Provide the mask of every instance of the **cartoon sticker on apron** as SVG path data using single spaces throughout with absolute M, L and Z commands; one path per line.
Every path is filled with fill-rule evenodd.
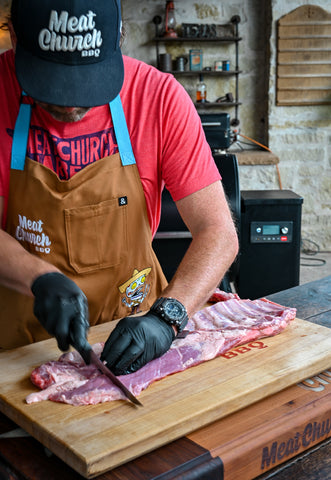
M 151 267 L 138 271 L 136 268 L 133 272 L 132 276 L 124 283 L 118 287 L 121 294 L 125 293 L 125 297 L 122 298 L 122 303 L 131 308 L 131 314 L 138 313 L 140 304 L 141 304 L 148 294 L 150 289 L 150 284 L 146 282 L 147 277 L 151 271 Z

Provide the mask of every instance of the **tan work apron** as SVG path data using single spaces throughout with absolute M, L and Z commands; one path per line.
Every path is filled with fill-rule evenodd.
M 88 298 L 91 325 L 117 319 L 149 308 L 166 285 L 166 280 L 151 245 L 152 239 L 147 213 L 144 193 L 136 164 L 132 159 L 123 161 L 123 157 L 127 157 L 127 143 L 129 139 L 128 133 L 119 141 L 119 136 L 123 137 L 123 121 L 124 115 L 119 97 L 115 108 L 110 105 L 114 126 L 120 153 L 99 160 L 81 170 L 68 180 L 62 182 L 54 172 L 33 160 L 26 158 L 23 170 L 12 169 L 11 174 L 6 231 L 20 242 L 25 249 L 56 266 L 66 275 L 76 282 Z M 6 288 L 0 286 L 0 347 L 8 349 L 50 337 L 33 315 L 33 299 Z

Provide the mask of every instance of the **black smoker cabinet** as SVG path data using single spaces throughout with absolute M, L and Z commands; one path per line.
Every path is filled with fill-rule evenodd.
M 301 213 L 303 198 L 289 190 L 249 190 L 241 192 L 241 224 L 239 266 L 239 271 L 235 283 L 236 290 L 241 298 L 256 299 L 283 290 L 299 285 L 301 230 Z

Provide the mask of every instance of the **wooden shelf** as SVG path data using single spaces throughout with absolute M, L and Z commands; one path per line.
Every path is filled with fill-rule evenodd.
M 188 30 L 191 24 L 182 24 L 183 28 L 179 36 L 173 37 L 166 37 L 161 34 L 160 26 L 162 21 L 161 16 L 156 16 L 152 19 L 155 26 L 154 42 L 156 47 L 156 64 L 159 69 L 160 63 L 160 44 L 174 44 L 184 43 L 188 44 L 193 43 L 197 44 L 200 43 L 219 44 L 232 43 L 235 47 L 235 61 L 232 65 L 232 70 L 227 71 L 223 70 L 218 71 L 212 70 L 186 70 L 182 71 L 174 70 L 167 71 L 177 77 L 197 76 L 202 75 L 206 77 L 216 77 L 223 80 L 233 76 L 235 85 L 233 95 L 234 102 L 206 102 L 194 104 L 198 111 L 213 108 L 229 108 L 233 107 L 235 111 L 234 117 L 230 124 L 237 125 L 240 123 L 238 117 L 238 109 L 241 104 L 239 101 L 239 74 L 242 72 L 239 69 L 239 41 L 243 40 L 239 35 L 238 25 L 240 21 L 240 17 L 236 15 L 231 18 L 231 22 L 224 25 L 215 25 L 216 30 L 211 31 L 199 30 L 199 25 L 193 24 L 194 28 L 197 27 L 194 31 Z M 181 81 L 185 89 L 185 81 L 182 77 Z M 214 35 L 218 35 L 213 37 L 207 37 L 207 34 Z M 188 37 L 190 33 L 198 36 Z
M 187 70 L 183 71 L 173 70 L 166 73 L 171 73 L 175 75 L 179 75 L 190 76 L 199 75 L 218 76 L 231 76 L 240 74 L 242 72 L 239 70 L 222 71 L 208 70 Z
M 232 148 L 228 153 L 233 153 L 237 157 L 239 165 L 277 165 L 279 162 L 279 158 L 274 154 L 265 150 L 257 150 L 253 149 L 241 150 L 236 150 Z
M 210 102 L 206 101 L 208 102 L 195 102 L 194 104 L 196 108 L 202 108 L 219 107 L 223 107 L 221 106 L 227 107 L 231 107 L 241 105 L 241 102 Z
M 194 42 L 223 42 L 227 43 L 232 42 L 237 42 L 242 40 L 242 38 L 240 37 L 231 36 L 227 37 L 210 38 L 200 37 L 179 37 L 181 36 L 173 37 L 164 37 L 160 36 L 158 37 L 154 37 L 154 41 L 157 42 L 165 42 L 169 43 L 176 42 L 189 42 L 187 43 Z

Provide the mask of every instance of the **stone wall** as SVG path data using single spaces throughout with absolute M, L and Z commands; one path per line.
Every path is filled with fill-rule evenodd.
M 276 107 L 276 23 L 279 18 L 305 3 L 319 6 L 330 11 L 330 0 L 323 0 L 306 2 L 295 0 L 245 0 L 238 2 L 227 0 L 220 2 L 194 2 L 190 0 L 175 0 L 177 22 L 215 23 L 220 24 L 228 22 L 233 15 L 240 15 L 239 34 L 243 39 L 239 44 L 239 66 L 242 73 L 239 78 L 239 98 L 243 105 L 239 109 L 239 132 L 269 147 L 279 159 L 278 171 L 276 165 L 240 165 L 240 184 L 242 190 L 257 189 L 278 189 L 281 183 L 283 189 L 290 189 L 304 198 L 302 221 L 302 237 L 317 243 L 322 250 L 331 251 L 331 106 Z M 155 65 L 155 47 L 151 41 L 154 35 L 154 26 L 151 20 L 155 15 L 161 15 L 164 19 L 164 2 L 151 0 L 123 0 L 123 17 L 125 21 L 127 35 L 123 47 L 124 53 Z M 204 54 L 204 65 L 212 65 L 215 57 L 228 58 L 233 65 L 234 59 L 234 51 L 232 47 L 207 48 L 205 44 L 201 44 Z M 210 82 L 207 97 L 212 100 L 232 89 L 234 83 Z M 173 57 L 187 53 L 187 44 L 176 46 L 168 46 L 161 51 L 171 53 Z M 185 86 L 194 100 L 195 81 L 184 79 Z M 245 139 L 239 135 L 239 142 L 230 149 L 250 148 Z
M 269 116 L 269 145 L 273 152 L 277 154 L 280 159 L 279 167 L 282 180 L 285 186 L 304 197 L 302 224 L 302 237 L 316 242 L 322 250 L 331 251 L 331 105 L 315 106 L 276 106 L 276 22 L 283 16 L 304 4 L 316 5 L 331 13 L 331 5 L 330 0 L 299 2 L 295 0 L 272 0 L 272 26 L 270 40 Z
M 276 106 L 276 23 L 280 18 L 303 4 L 314 4 L 331 11 L 330 0 L 311 0 L 307 1 L 291 0 L 225 0 L 221 1 L 209 0 L 198 1 L 186 0 L 174 0 L 177 22 L 223 24 L 229 22 L 233 15 L 240 15 L 239 33 L 243 40 L 239 44 L 239 67 L 242 72 L 239 78 L 239 98 L 242 103 L 239 109 L 239 132 L 269 147 L 279 159 L 278 168 L 283 189 L 291 190 L 304 197 L 302 224 L 302 237 L 316 242 L 322 250 L 331 251 L 331 106 L 287 107 Z M 155 15 L 160 15 L 164 18 L 165 0 L 122 0 L 123 16 L 126 34 L 122 49 L 124 53 L 155 65 L 156 61 L 155 46 L 151 40 L 156 32 L 152 20 Z M 255 189 L 278 189 L 280 184 L 276 165 L 240 165 L 240 184 L 242 190 Z M 213 65 L 214 59 L 221 60 L 227 58 L 234 65 L 234 45 L 208 47 L 203 43 L 204 66 Z M 227 82 L 211 80 L 206 79 L 208 91 L 207 97 L 211 101 L 234 89 L 233 76 Z M 189 46 L 182 44 L 174 46 L 161 47 L 175 57 L 187 53 Z M 194 100 L 196 79 L 185 76 L 185 86 Z M 230 149 L 250 148 L 254 145 L 239 135 L 238 141 Z M 0 0 L 0 14 L 8 4 L 9 0 Z M 6 48 L 0 35 L 0 50 Z M 229 113 L 234 114 L 230 108 Z
M 194 2 L 190 0 L 175 0 L 175 13 L 178 26 L 184 22 L 188 23 L 225 24 L 229 22 L 233 16 L 238 15 L 241 20 L 239 24 L 239 36 L 243 38 L 239 43 L 239 67 L 241 71 L 239 83 L 239 99 L 242 103 L 239 109 L 240 127 L 243 133 L 263 143 L 268 141 L 266 128 L 267 120 L 268 65 L 266 59 L 268 48 L 268 43 L 260 39 L 266 37 L 269 29 L 268 20 L 270 8 L 267 1 L 254 0 L 234 1 L 213 1 Z M 165 18 L 165 0 L 144 0 L 122 0 L 123 8 L 123 16 L 126 34 L 123 46 L 123 52 L 151 64 L 156 65 L 156 57 L 155 46 L 152 40 L 155 34 L 155 27 L 152 20 L 155 15 Z M 232 70 L 235 64 L 235 44 L 193 43 L 195 44 L 180 43 L 173 45 L 160 45 L 160 53 L 170 53 L 173 59 L 181 55 L 188 55 L 189 48 L 200 48 L 203 52 L 203 67 L 213 67 L 214 61 L 228 59 Z M 218 79 L 205 75 L 204 80 L 207 86 L 207 100 L 212 102 L 229 92 L 234 94 L 235 84 L 234 77 Z M 194 101 L 198 77 L 177 77 L 185 87 Z M 229 109 L 230 116 L 234 117 L 234 109 Z M 218 108 L 218 112 L 227 111 Z M 215 111 L 208 108 L 208 112 Z

